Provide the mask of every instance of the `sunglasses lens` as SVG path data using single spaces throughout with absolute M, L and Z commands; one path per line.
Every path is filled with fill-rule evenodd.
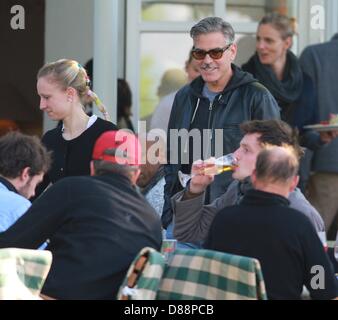
M 223 48 L 218 48 L 212 49 L 208 51 L 203 50 L 199 49 L 196 49 L 192 51 L 192 56 L 197 60 L 202 60 L 206 57 L 207 53 L 212 59 L 220 59 L 225 51 L 228 50 L 231 45 L 230 43 L 227 47 Z
M 214 50 L 210 50 L 209 53 L 210 57 L 213 59 L 220 59 L 222 56 L 224 51 L 221 49 L 212 49 Z
M 193 51 L 192 52 L 192 56 L 197 60 L 203 60 L 205 58 L 206 54 L 207 53 L 203 50 L 195 50 Z

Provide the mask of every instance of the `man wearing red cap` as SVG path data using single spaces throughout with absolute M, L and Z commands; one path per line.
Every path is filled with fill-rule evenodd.
M 91 177 L 68 177 L 59 181 L 53 185 L 38 199 L 21 219 L 5 232 L 0 234 L 0 248 L 5 247 L 38 248 L 47 238 L 49 243 L 47 249 L 53 253 L 53 263 L 45 284 L 42 290 L 42 294 L 56 299 L 114 299 L 129 266 L 136 255 L 143 247 L 152 247 L 159 250 L 162 241 L 160 220 L 155 212 L 146 201 L 136 190 L 134 186 L 140 173 L 139 167 L 141 160 L 141 146 L 135 135 L 121 131 L 107 131 L 98 138 L 94 147 L 91 165 Z

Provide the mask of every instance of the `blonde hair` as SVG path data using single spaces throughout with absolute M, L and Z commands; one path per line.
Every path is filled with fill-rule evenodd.
M 80 65 L 77 61 L 68 59 L 60 59 L 60 60 L 53 62 L 45 64 L 39 71 L 37 75 L 37 79 L 44 77 L 48 77 L 54 82 L 58 84 L 61 88 L 65 90 L 70 87 L 76 90 L 80 99 L 81 103 L 84 105 L 94 102 L 106 120 L 110 120 L 109 115 L 104 105 L 97 95 L 90 89 L 90 80 L 85 69 Z

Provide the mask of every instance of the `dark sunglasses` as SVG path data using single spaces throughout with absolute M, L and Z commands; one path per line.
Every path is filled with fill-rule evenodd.
M 225 47 L 223 48 L 215 48 L 208 51 L 202 50 L 203 49 L 194 48 L 191 53 L 194 59 L 195 58 L 197 60 L 202 60 L 206 57 L 207 53 L 212 59 L 220 59 L 223 55 L 223 53 L 229 49 L 232 44 L 232 42 Z

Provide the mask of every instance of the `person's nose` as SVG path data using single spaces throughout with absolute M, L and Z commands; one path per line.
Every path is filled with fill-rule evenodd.
M 261 50 L 265 48 L 265 44 L 264 41 L 258 40 L 256 42 L 256 48 L 257 50 Z
M 44 98 L 40 98 L 40 106 L 39 106 L 42 111 L 46 108 L 46 100 Z
M 234 153 L 234 155 L 237 161 L 241 160 L 240 159 L 240 148 L 238 148 Z
M 213 60 L 208 53 L 207 55 L 206 53 L 205 59 L 204 57 L 203 61 L 205 64 L 209 64 L 213 62 Z

